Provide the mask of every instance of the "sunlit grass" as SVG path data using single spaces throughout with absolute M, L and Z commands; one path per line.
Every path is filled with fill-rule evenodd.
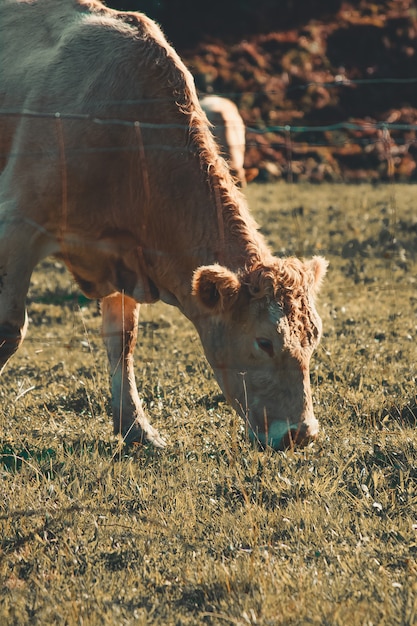
M 59 265 L 49 261 L 36 271 L 29 298 L 30 325 L 27 338 L 2 377 L 0 424 L 1 624 L 141 624 L 188 625 L 255 624 L 270 625 L 309 624 L 339 626 L 411 625 L 417 623 L 417 596 L 416 275 L 417 235 L 413 186 L 289 186 L 279 185 L 250 185 L 246 195 L 273 249 L 279 254 L 324 254 L 330 261 L 329 273 L 318 302 L 325 329 L 322 343 L 312 360 L 311 373 L 315 410 L 322 427 L 318 440 L 302 450 L 279 453 L 254 449 L 246 439 L 243 424 L 222 400 L 192 325 L 175 310 L 160 304 L 142 307 L 136 373 L 151 420 L 169 441 L 166 451 L 137 446 L 125 451 L 112 436 L 108 374 L 96 304 L 79 301 L 77 288 Z M 62 304 L 49 300 L 53 293 L 62 295 Z

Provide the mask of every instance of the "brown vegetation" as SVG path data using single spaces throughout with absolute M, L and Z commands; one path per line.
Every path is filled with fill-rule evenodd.
M 417 41 L 417 12 L 410 0 L 378 2 L 340 2 L 337 11 L 324 13 L 303 23 L 301 14 L 298 24 L 289 29 L 280 30 L 276 19 L 276 30 L 265 34 L 254 34 L 233 43 L 208 38 L 191 49 L 184 48 L 180 51 L 194 75 L 200 92 L 213 92 L 227 95 L 235 101 L 247 126 L 248 147 L 245 164 L 247 168 L 259 167 L 259 180 L 287 179 L 285 180 L 336 181 L 416 180 L 416 138 L 417 106 L 416 73 Z

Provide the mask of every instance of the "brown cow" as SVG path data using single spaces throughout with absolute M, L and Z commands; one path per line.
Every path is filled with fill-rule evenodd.
M 213 133 L 220 148 L 221 154 L 225 157 L 229 164 L 232 174 L 236 177 L 238 184 L 243 187 L 246 185 L 246 174 L 244 168 L 244 163 L 246 140 L 246 129 L 242 118 L 236 105 L 230 99 L 212 94 L 200 97 L 200 103 L 209 121 L 213 126 Z
M 253 438 L 278 448 L 290 440 L 302 442 L 315 437 L 319 426 L 313 414 L 308 363 L 321 335 L 321 323 L 313 302 L 327 266 L 320 256 L 303 263 L 295 258 L 273 258 L 249 213 L 243 195 L 234 184 L 225 161 L 221 158 L 197 96 L 192 77 L 155 23 L 140 13 L 118 13 L 93 0 L 0 0 L 0 153 L 2 157 L 0 187 L 0 367 L 4 366 L 24 339 L 27 323 L 25 300 L 34 266 L 48 254 L 62 259 L 87 297 L 101 299 L 103 335 L 110 363 L 114 430 L 128 441 L 149 441 L 164 447 L 165 441 L 149 423 L 137 391 L 133 367 L 133 351 L 137 335 L 139 304 L 161 300 L 177 307 L 194 323 L 217 379 L 228 400 L 243 417 Z

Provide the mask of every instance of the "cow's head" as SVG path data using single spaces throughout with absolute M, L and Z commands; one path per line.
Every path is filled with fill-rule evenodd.
M 313 412 L 309 374 L 310 357 L 321 339 L 321 320 L 316 310 L 314 300 L 326 271 L 327 263 L 322 257 L 314 257 L 306 263 L 294 258 L 276 259 L 267 266 L 259 263 L 241 276 L 218 264 L 200 267 L 195 271 L 193 279 L 193 294 L 197 301 L 200 313 L 194 321 L 200 335 L 206 355 L 214 371 L 217 380 L 227 399 L 247 421 L 250 435 L 261 443 L 279 449 L 295 443 L 304 443 L 316 437 L 318 430 L 318 423 Z

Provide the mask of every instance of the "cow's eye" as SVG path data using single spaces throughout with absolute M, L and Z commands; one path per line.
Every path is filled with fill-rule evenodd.
M 266 338 L 261 337 L 257 337 L 259 338 L 256 338 L 256 342 L 259 348 L 269 355 L 267 356 L 273 357 L 274 355 L 274 350 L 272 341 Z

